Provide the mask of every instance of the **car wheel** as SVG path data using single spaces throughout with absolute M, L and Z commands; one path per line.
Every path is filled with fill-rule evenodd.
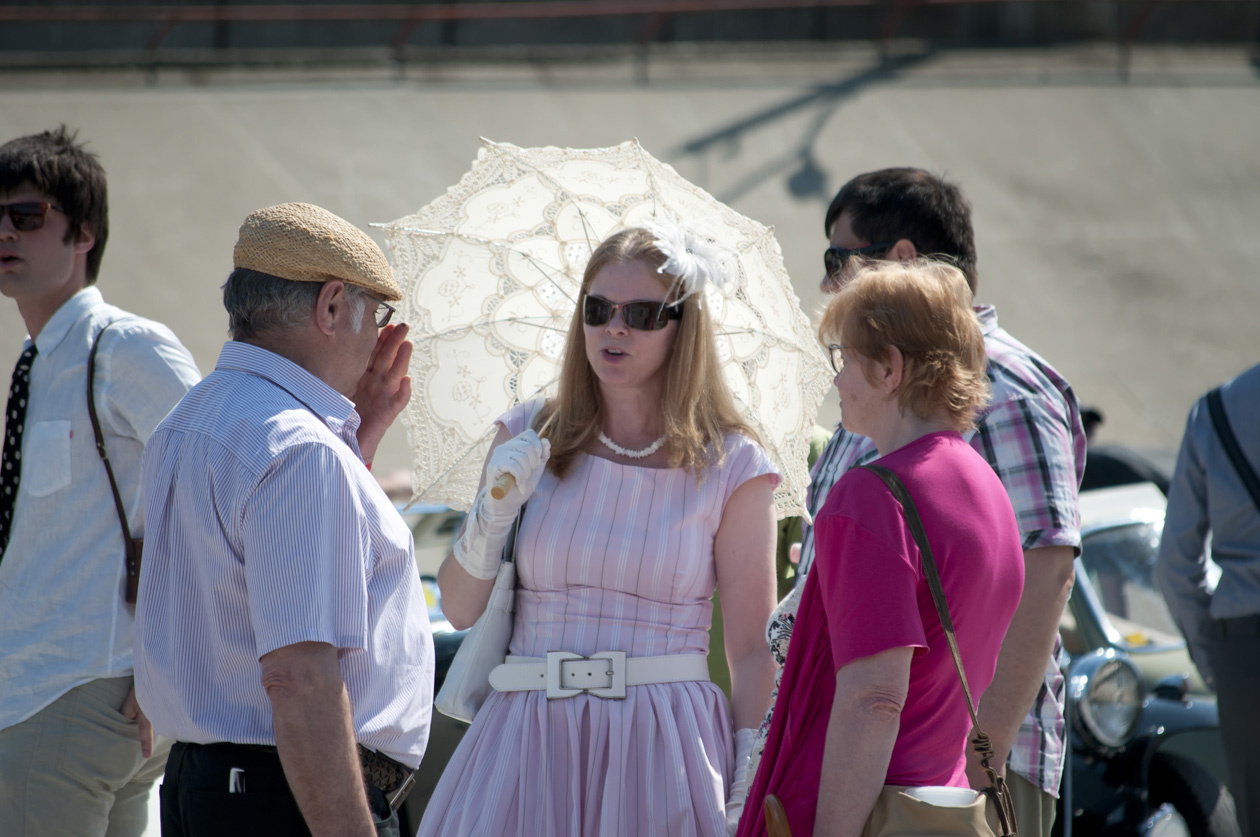
M 1193 760 L 1174 753 L 1160 753 L 1154 756 L 1151 768 L 1149 794 L 1151 809 L 1157 808 L 1166 803 L 1172 806 L 1184 821 L 1192 837 L 1241 837 L 1241 832 L 1237 821 L 1235 803 L 1230 791 L 1207 769 Z

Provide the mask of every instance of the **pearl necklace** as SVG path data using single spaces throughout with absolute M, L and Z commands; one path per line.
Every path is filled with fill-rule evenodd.
M 612 451 L 617 454 L 630 459 L 641 459 L 651 455 L 658 451 L 667 439 L 664 435 L 647 447 L 639 450 L 633 450 L 622 447 L 614 442 L 601 430 L 598 437 L 599 441 Z

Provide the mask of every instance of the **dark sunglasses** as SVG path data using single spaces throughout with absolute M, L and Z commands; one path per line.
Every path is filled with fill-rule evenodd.
M 636 301 L 617 304 L 603 298 L 587 294 L 584 301 L 584 323 L 589 326 L 603 326 L 611 320 L 614 312 L 620 309 L 624 323 L 628 328 L 645 331 L 652 331 L 665 327 L 668 321 L 682 318 L 683 309 L 680 303 L 669 305 L 663 302 L 647 301 Z
M 24 232 L 39 230 L 44 226 L 48 211 L 53 210 L 64 213 L 63 208 L 47 202 L 32 202 L 0 204 L 0 221 L 7 214 L 10 218 L 15 229 Z
M 827 276 L 832 276 L 839 272 L 843 269 L 850 258 L 856 255 L 863 256 L 881 254 L 893 246 L 896 242 L 889 241 L 876 243 L 857 248 L 829 247 L 824 254 L 824 262 Z

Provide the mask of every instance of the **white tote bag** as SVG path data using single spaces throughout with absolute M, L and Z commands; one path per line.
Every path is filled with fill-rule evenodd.
M 523 510 L 523 505 L 509 534 L 492 592 L 485 610 L 466 635 L 449 667 L 445 680 L 434 701 L 435 707 L 445 715 L 470 723 L 490 693 L 489 675 L 492 669 L 504 663 L 513 628 L 515 587 L 515 541 Z

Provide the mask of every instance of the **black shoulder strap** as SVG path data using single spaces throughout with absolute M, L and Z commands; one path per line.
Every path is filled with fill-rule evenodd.
M 895 473 L 881 465 L 872 463 L 858 466 L 875 474 L 883 481 L 901 506 L 908 527 L 921 553 L 924 572 L 954 663 L 968 706 L 976 736 L 972 742 L 991 785 L 990 796 L 997 808 L 998 819 L 1004 835 L 1016 835 L 1016 826 L 1013 805 L 1004 779 L 998 776 L 989 763 L 994 754 L 989 736 L 981 729 L 974 702 L 964 670 L 952 620 L 932 550 L 916 507 L 906 487 Z
M 115 320 L 106 324 L 96 335 L 89 354 L 87 384 L 87 397 L 89 417 L 93 428 L 98 453 L 104 465 L 111 487 L 116 509 L 123 535 L 125 548 L 131 543 L 132 539 L 124 507 L 104 441 L 95 405 L 94 386 L 97 353 L 101 337 L 107 329 L 119 320 Z M 126 548 L 128 577 L 137 576 L 139 571 L 138 563 L 132 567 L 132 550 Z
M 1217 434 L 1240 479 L 1247 489 L 1257 510 L 1260 511 L 1260 479 L 1242 451 L 1225 411 L 1220 386 L 1208 392 L 1206 396 L 1209 413 Z

